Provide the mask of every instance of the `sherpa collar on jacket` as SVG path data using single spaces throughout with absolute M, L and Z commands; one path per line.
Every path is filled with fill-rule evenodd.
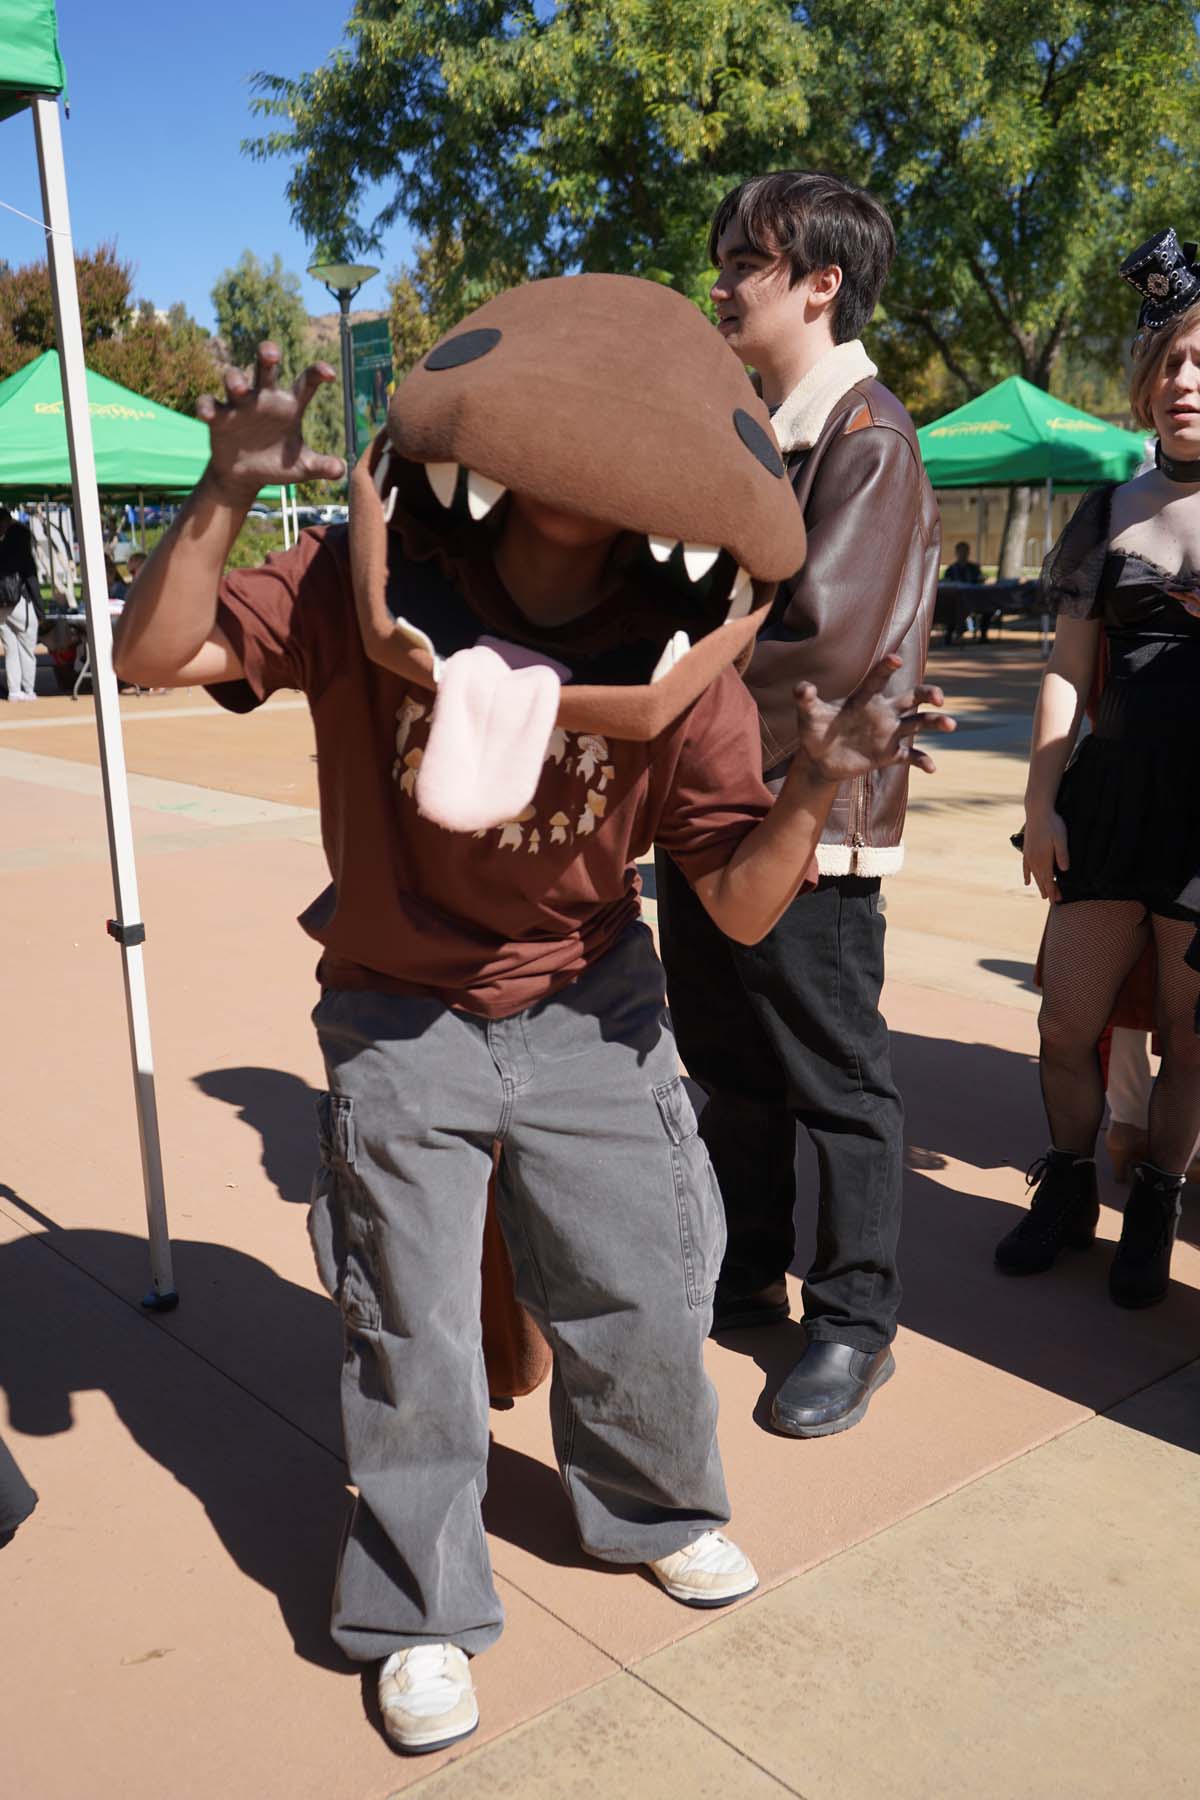
M 860 340 L 853 340 L 835 346 L 825 353 L 787 396 L 772 416 L 774 432 L 784 455 L 811 448 L 822 432 L 836 403 L 858 382 L 876 377 L 877 369 L 867 354 Z

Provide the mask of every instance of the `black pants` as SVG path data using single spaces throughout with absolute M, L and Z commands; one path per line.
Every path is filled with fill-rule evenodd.
M 891 1074 L 889 1035 L 878 1006 L 884 971 L 884 920 L 879 908 L 879 881 L 847 876 L 823 878 L 816 891 L 798 898 L 762 942 L 748 948 L 720 934 L 678 868 L 661 851 L 656 858 L 660 943 L 677 1042 L 687 1070 L 709 1096 L 700 1124 L 724 1199 L 729 1236 L 720 1289 L 729 1297 L 751 1292 L 786 1272 L 796 1253 L 794 1221 L 796 1122 L 806 1126 L 816 1148 L 820 1174 L 815 1254 L 804 1285 L 804 1321 L 811 1339 L 834 1340 L 873 1353 L 894 1336 L 900 1293 L 896 1257 L 901 1212 L 903 1111 Z

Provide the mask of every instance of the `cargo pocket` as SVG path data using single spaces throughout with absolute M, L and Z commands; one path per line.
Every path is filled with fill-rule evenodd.
M 689 1305 L 704 1307 L 712 1298 L 724 1254 L 726 1235 L 724 1208 L 706 1147 L 698 1134 L 695 1113 L 680 1077 L 654 1087 L 654 1095 L 670 1144 L 683 1264 Z
M 321 1282 L 339 1305 L 347 1325 L 356 1331 L 378 1331 L 381 1323 L 374 1224 L 364 1186 L 355 1168 L 355 1140 L 353 1102 L 349 1097 L 325 1092 L 317 1096 L 319 1162 L 314 1182 L 309 1218 L 309 1230 Z

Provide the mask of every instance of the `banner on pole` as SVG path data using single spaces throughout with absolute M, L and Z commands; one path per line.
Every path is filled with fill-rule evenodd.
M 389 398 L 394 388 L 394 381 L 389 321 L 382 319 L 352 324 L 351 330 L 354 388 L 355 454 L 361 456 L 384 423 Z

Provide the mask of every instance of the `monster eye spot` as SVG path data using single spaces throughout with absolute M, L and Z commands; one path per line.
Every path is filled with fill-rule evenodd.
M 494 349 L 501 339 L 501 332 L 493 327 L 463 332 L 446 340 L 434 348 L 426 357 L 424 366 L 427 370 L 435 372 L 457 368 L 478 360 Z
M 785 474 L 785 467 L 776 447 L 770 436 L 748 412 L 739 408 L 733 412 L 733 423 L 741 440 L 754 456 L 771 475 L 781 479 Z

